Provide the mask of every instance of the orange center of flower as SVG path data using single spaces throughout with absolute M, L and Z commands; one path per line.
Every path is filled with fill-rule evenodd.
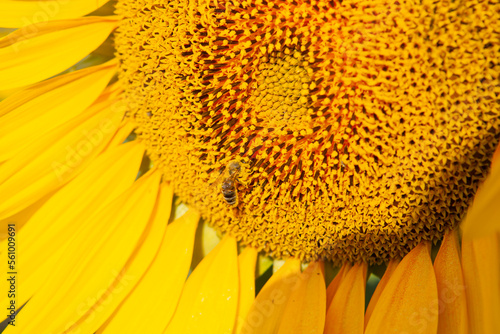
M 124 16 L 116 37 L 118 56 L 122 63 L 120 76 L 130 108 L 130 116 L 138 123 L 138 136 L 146 143 L 151 159 L 164 170 L 164 179 L 173 183 L 180 199 L 195 207 L 219 229 L 275 257 L 295 256 L 307 261 L 326 257 L 338 262 L 363 260 L 373 263 L 401 256 L 423 239 L 435 241 L 448 229 L 459 223 L 488 167 L 499 137 L 500 119 L 499 95 L 500 23 L 498 5 L 476 0 L 464 4 L 448 1 L 416 3 L 408 1 L 243 1 L 173 2 L 119 0 L 118 13 Z

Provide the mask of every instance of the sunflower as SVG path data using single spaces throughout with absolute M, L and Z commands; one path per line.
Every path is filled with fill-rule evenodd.
M 1 247 L 6 270 L 1 298 L 6 315 L 4 333 L 470 333 L 475 334 L 500 333 L 500 174 L 494 152 L 500 140 L 500 3 L 483 0 L 413 2 L 404 0 L 284 1 L 195 1 L 119 0 L 110 4 L 97 0 L 3 1 L 0 20 L 0 92 L 0 193 Z

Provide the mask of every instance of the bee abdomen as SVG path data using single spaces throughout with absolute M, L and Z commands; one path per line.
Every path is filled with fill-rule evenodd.
M 228 192 L 224 192 L 223 195 L 224 198 L 227 203 L 227 204 L 231 205 L 231 206 L 236 204 L 237 198 L 236 192 L 234 191 L 226 191 Z

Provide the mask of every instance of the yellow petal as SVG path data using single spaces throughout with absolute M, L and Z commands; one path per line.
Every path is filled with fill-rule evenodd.
M 26 222 L 30 220 L 33 215 L 38 211 L 53 194 L 58 191 L 54 191 L 49 193 L 33 204 L 13 215 L 6 218 L 0 220 L 0 241 L 2 241 L 8 237 L 7 232 L 7 225 L 10 223 L 16 223 L 16 229 L 20 231 L 26 223 Z
M 185 285 L 175 314 L 165 332 L 174 334 L 183 333 L 212 333 L 217 334 L 232 333 L 235 325 L 239 294 L 238 265 L 236 242 L 234 238 L 226 236 L 217 246 L 214 250 L 205 257 L 190 275 Z
M 12 33 L 0 39 L 0 90 L 4 90 L 27 85 L 49 78 L 65 70 L 85 57 L 99 46 L 117 26 L 118 19 L 111 17 L 86 17 L 77 19 L 48 22 L 43 22 L 18 29 Z
M 130 135 L 136 127 L 136 124 L 128 119 L 124 119 L 118 129 L 109 143 L 105 150 L 119 145 L 123 143 Z
M 436 281 L 427 243 L 422 242 L 404 257 L 396 269 L 383 291 L 375 307 L 365 330 L 365 334 L 394 333 L 426 333 L 433 334 L 437 333 L 438 311 L 438 298 Z
M 283 334 L 287 334 L 292 333 L 296 334 L 309 333 L 322 333 L 325 324 L 326 302 L 326 291 L 324 273 L 324 264 L 321 262 L 315 262 L 309 264 L 305 271 L 300 275 L 298 284 L 292 290 L 283 314 L 279 327 L 278 333 Z
M 35 202 L 48 193 L 60 187 L 77 175 L 82 170 L 102 151 L 114 134 L 123 116 L 123 110 L 120 104 L 111 100 L 98 100 L 85 112 L 50 132 L 42 136 L 36 141 L 25 147 L 22 153 L 0 165 L 0 219 L 13 215 Z
M 19 0 L 2 0 L 2 9 L 0 12 L 0 27 L 11 28 L 15 28 L 20 27 L 34 23 L 45 22 L 52 20 L 56 20 L 74 18 L 80 17 L 92 12 L 103 5 L 108 0 L 74 0 L 70 1 L 50 0 L 41 1 Z
M 364 316 L 366 279 L 367 265 L 363 263 L 354 265 L 343 278 L 329 308 L 327 313 L 324 333 L 357 334 L 363 334 L 364 330 Z
M 161 333 L 169 322 L 175 310 L 189 270 L 192 256 L 195 232 L 198 225 L 199 215 L 195 210 L 190 209 L 189 211 L 169 225 L 159 251 L 151 266 L 132 292 L 101 329 L 97 333 Z M 138 307 L 138 305 L 147 305 L 147 307 Z
M 221 239 L 219 232 L 206 221 L 202 220 L 200 227 L 197 231 L 194 248 L 193 258 L 192 265 L 193 268 L 197 266 L 219 243 Z
M 343 278 L 347 273 L 351 267 L 352 266 L 348 263 L 344 263 L 343 265 L 337 274 L 329 285 L 327 289 L 327 298 L 326 302 L 327 308 L 330 306 L 333 299 L 336 293 Z
M 238 314 L 236 329 L 236 333 L 240 333 L 247 315 L 255 298 L 255 271 L 257 256 L 257 251 L 251 247 L 246 247 L 238 257 L 239 269 L 240 293 L 239 297 Z
M 128 143 L 107 152 L 99 157 L 80 175 L 49 199 L 32 217 L 25 227 L 18 231 L 18 237 L 25 242 L 24 246 L 18 250 L 18 256 L 24 259 L 23 273 L 19 278 L 19 283 L 24 288 L 19 291 L 18 302 L 22 304 L 27 301 L 46 279 L 47 272 L 38 269 L 55 253 L 64 246 L 71 237 L 78 232 L 80 226 L 74 222 L 81 216 L 88 215 L 88 212 L 95 212 L 101 209 L 132 185 L 140 165 L 144 150 L 143 146 L 136 143 Z M 5 297 L 0 295 L 0 301 Z
M 275 273 L 271 277 L 266 283 L 256 298 L 249 312 L 242 329 L 242 333 L 249 334 L 253 333 L 258 334 L 276 333 L 280 325 L 283 314 L 292 290 L 297 287 L 299 281 L 299 277 L 301 273 L 300 268 L 300 260 L 291 258 L 287 260 L 283 266 Z
M 368 306 L 365 313 L 365 328 L 378 301 L 382 293 L 397 267 L 400 261 L 398 259 L 394 259 L 389 262 L 383 276 L 379 282 L 371 298 Z
M 161 176 L 159 173 L 150 173 L 141 178 L 126 192 L 97 214 L 88 216 L 80 221 L 74 221 L 81 227 L 64 248 L 58 250 L 59 259 L 58 265 L 46 282 L 34 295 L 18 315 L 16 320 L 24 325 L 18 328 L 19 333 L 38 333 L 41 329 L 48 333 L 60 333 L 76 324 L 85 322 L 94 324 L 100 313 L 108 311 L 106 304 L 119 301 L 118 294 L 110 295 L 109 291 L 114 289 L 131 290 L 149 264 L 145 258 L 134 264 L 143 270 L 136 269 L 134 275 L 130 274 L 130 270 L 134 263 L 129 263 L 136 247 L 142 244 L 144 238 L 147 238 L 149 230 L 153 230 L 149 223 L 158 194 L 159 181 Z M 152 233 L 151 237 L 160 238 Z M 128 292 L 124 291 L 123 298 Z M 96 328 L 91 331 L 85 331 L 92 333 Z
M 492 167 L 489 175 L 479 189 L 475 197 L 472 205 L 469 209 L 466 217 L 461 226 L 463 231 L 463 236 L 465 239 L 485 236 L 490 235 L 495 232 L 500 232 L 500 205 L 498 205 L 500 198 L 500 163 L 492 163 Z
M 463 278 L 459 250 L 459 245 L 458 236 L 456 231 L 450 231 L 446 233 L 434 263 L 439 299 L 439 309 L 438 334 L 465 334 L 468 332 L 467 316 L 467 304 L 465 292 L 465 286 Z
M 113 62 L 56 77 L 23 90 L 7 98 L 0 103 L 0 112 L 2 116 L 0 126 L 0 161 L 4 161 L 19 153 L 26 144 L 72 119 L 89 107 L 98 97 L 116 71 L 116 63 Z
M 470 240 L 462 239 L 462 263 L 469 318 L 469 333 L 489 334 L 500 333 L 500 239 L 498 234 L 492 234 L 491 236 Z

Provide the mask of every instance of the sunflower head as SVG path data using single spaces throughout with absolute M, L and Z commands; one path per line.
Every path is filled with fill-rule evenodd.
M 452 2 L 414 4 L 407 1 L 312 1 L 237 1 L 193 3 L 188 1 L 157 3 L 122 0 L 118 2 L 119 13 L 124 16 L 116 38 L 122 80 L 126 83 L 126 97 L 134 106 L 129 116 L 139 124 L 138 134 L 148 146 L 149 153 L 164 171 L 164 178 L 172 182 L 181 199 L 194 206 L 220 230 L 275 257 L 295 256 L 308 261 L 318 259 L 378 262 L 402 256 L 422 240 L 437 240 L 460 221 L 489 165 L 491 156 L 498 142 L 499 125 L 498 78 L 490 74 L 498 70 L 499 48 L 492 45 L 498 23 L 485 7 L 477 3 L 459 7 Z M 227 178 L 227 165 L 235 161 L 242 163 L 242 172 L 233 180 L 238 204 L 230 206 L 221 193 L 220 180 Z M 476 16 L 483 19 L 470 25 Z

